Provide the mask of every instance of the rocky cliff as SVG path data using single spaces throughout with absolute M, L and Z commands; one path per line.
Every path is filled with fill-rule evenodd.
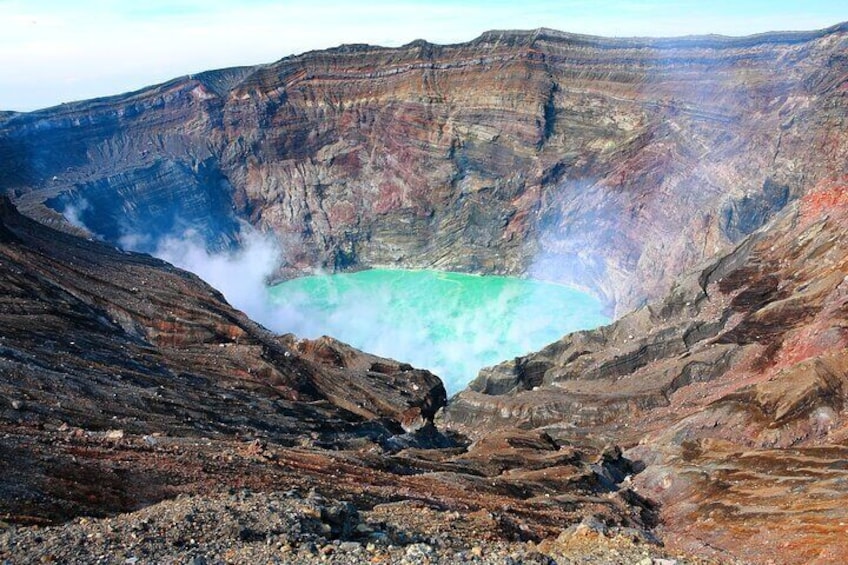
M 264 438 L 283 444 L 297 443 L 302 437 L 388 437 L 423 427 L 445 402 L 445 391 L 439 379 L 428 372 L 358 352 L 334 341 L 302 342 L 277 337 L 231 308 L 217 292 L 194 276 L 150 257 L 120 252 L 109 246 L 58 233 L 22 216 L 4 198 L 0 200 L 0 318 L 3 324 L 0 339 L 0 416 L 6 429 L 33 430 L 77 429 L 99 434 L 120 429 L 122 434 Z M 46 463 L 43 477 L 12 457 L 4 457 L 3 489 L 16 495 L 2 498 L 4 515 L 52 519 L 93 507 L 97 513 L 110 506 L 96 495 L 79 496 L 77 480 Z M 74 486 L 66 493 L 52 490 L 53 472 Z M 325 355 L 298 353 L 305 348 L 319 348 Z M 347 391 L 342 400 L 335 391 L 341 386 Z M 341 351 L 337 360 L 328 353 Z
M 338 269 L 381 264 L 544 275 L 592 288 L 624 312 L 654 297 L 610 326 L 565 337 L 541 351 L 488 369 L 447 405 L 437 378 L 402 363 L 376 358 L 334 341 L 273 336 L 232 309 L 200 280 L 161 262 L 49 229 L 0 202 L 0 427 L 2 512 L 5 522 L 36 523 L 134 510 L 183 493 L 192 497 L 157 505 L 139 523 L 131 518 L 19 531 L 0 522 L 0 557 L 88 560 L 119 546 L 154 557 L 191 557 L 199 540 L 250 562 L 260 547 L 293 548 L 307 562 L 359 544 L 360 561 L 484 561 L 549 562 L 576 546 L 615 547 L 597 560 L 628 562 L 659 555 L 654 534 L 671 550 L 728 562 L 839 563 L 848 552 L 845 474 L 848 282 L 848 182 L 844 123 L 848 101 L 847 27 L 843 25 L 819 32 L 726 38 L 608 40 L 549 31 L 488 33 L 465 45 L 435 46 L 420 41 L 396 50 L 356 45 L 289 58 L 271 65 L 205 73 L 130 94 L 0 118 L 0 185 L 26 214 L 63 230 L 149 246 L 163 233 L 192 227 L 214 247 L 237 243 L 241 219 L 279 235 L 291 273 L 319 265 Z M 633 544 L 651 548 L 634 560 Z M 324 497 L 352 501 L 333 507 Z
M 638 492 L 660 502 L 667 542 L 695 551 L 748 561 L 789 563 L 834 562 L 848 551 L 840 524 L 848 521 L 843 463 L 848 455 L 848 387 L 848 176 L 825 180 L 738 246 L 682 277 L 665 299 L 635 311 L 608 327 L 570 335 L 538 352 L 483 371 L 467 392 L 460 393 L 446 409 L 445 425 L 477 435 L 491 429 L 516 427 L 548 434 L 556 440 L 580 438 L 626 446 L 626 455 L 646 470 L 633 478 Z
M 550 31 L 490 32 L 466 44 L 439 46 L 419 41 L 397 49 L 352 45 L 293 57 L 265 66 L 208 72 L 129 94 L 4 117 L 0 123 L 0 189 L 12 194 L 23 211 L 44 221 L 59 221 L 53 210 L 68 211 L 95 233 L 115 243 L 127 236 L 150 247 L 162 233 L 191 227 L 219 247 L 238 239 L 238 218 L 276 233 L 284 246 L 287 271 L 385 265 L 533 275 L 589 287 L 622 313 L 650 298 L 660 298 L 676 274 L 740 240 L 822 179 L 841 170 L 847 153 L 844 131 L 847 27 L 843 25 L 819 32 L 769 34 L 744 38 L 606 39 Z

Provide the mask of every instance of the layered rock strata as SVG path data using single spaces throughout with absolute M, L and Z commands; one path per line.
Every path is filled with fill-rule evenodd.
M 661 503 L 666 542 L 693 550 L 756 562 L 804 563 L 835 562 L 848 551 L 841 524 L 848 523 L 844 462 L 848 454 L 848 387 L 848 185 L 846 176 L 824 181 L 763 229 L 745 239 L 731 251 L 708 262 L 681 279 L 665 299 L 631 313 L 610 326 L 570 335 L 536 353 L 487 369 L 446 408 L 445 425 L 477 436 L 493 429 L 515 427 L 545 433 L 559 442 L 565 438 L 623 445 L 636 466 L 645 470 L 632 478 L 638 492 Z
M 230 245 L 238 236 L 238 218 L 275 233 L 283 244 L 288 272 L 381 265 L 532 275 L 589 287 L 622 312 L 664 293 L 674 275 L 742 239 L 845 162 L 846 27 L 842 25 L 821 32 L 768 34 L 743 38 L 605 39 L 546 30 L 487 33 L 466 44 L 439 46 L 420 41 L 395 49 L 354 45 L 291 57 L 269 65 L 202 73 L 129 94 L 4 117 L 0 123 L 0 190 L 12 193 L 24 211 L 44 221 L 59 221 L 49 209 L 67 211 L 103 238 L 152 246 L 162 233 L 192 227 L 214 245 Z
M 476 525 L 457 537 L 460 546 L 487 528 L 495 540 L 568 541 L 571 523 L 647 541 L 658 533 L 669 547 L 726 561 L 838 563 L 845 554 L 845 419 L 848 187 L 846 183 L 846 26 L 817 32 L 726 38 L 608 40 L 549 31 L 488 33 L 467 44 L 437 47 L 420 41 L 395 50 L 356 45 L 289 58 L 272 65 L 203 73 L 131 94 L 0 118 L 0 185 L 28 215 L 70 231 L 153 246 L 160 234 L 192 228 L 214 246 L 233 245 L 243 219 L 279 235 L 290 273 L 318 266 L 340 269 L 372 265 L 420 266 L 544 276 L 589 287 L 624 312 L 652 297 L 658 299 L 602 329 L 574 334 L 540 351 L 487 370 L 432 423 L 445 395 L 436 378 L 405 364 L 369 356 L 330 339 L 307 341 L 272 335 L 236 312 L 200 280 L 160 262 L 47 229 L 0 203 L 1 327 L 2 510 L 5 521 L 34 523 L 131 510 L 182 493 L 222 492 L 232 484 L 264 492 L 286 487 L 346 499 L 375 516 L 460 516 Z M 698 266 L 673 284 L 673 274 Z

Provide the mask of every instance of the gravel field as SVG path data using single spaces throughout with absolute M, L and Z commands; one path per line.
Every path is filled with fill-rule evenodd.
M 3 524 L 0 534 L 0 558 L 5 563 L 74 563 L 211 565 L 224 563 L 337 564 L 442 564 L 471 563 L 501 565 L 524 564 L 609 563 L 652 565 L 669 565 L 701 562 L 670 557 L 661 546 L 639 538 L 635 532 L 607 531 L 598 523 L 586 522 L 563 532 L 558 538 L 537 543 L 486 539 L 486 511 L 462 515 L 456 512 L 442 512 L 408 501 L 380 505 L 361 513 L 349 502 L 328 500 L 315 493 L 233 491 L 205 496 L 182 496 L 135 512 L 102 519 L 79 518 L 58 527 L 17 527 Z

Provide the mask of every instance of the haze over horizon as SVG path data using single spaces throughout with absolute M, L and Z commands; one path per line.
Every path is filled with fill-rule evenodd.
M 698 34 L 745 35 L 770 31 L 822 29 L 848 19 L 848 10 L 831 1 L 817 0 L 800 3 L 787 0 L 720 1 L 708 3 L 689 1 L 653 0 L 647 3 L 618 0 L 527 0 L 519 4 L 503 0 L 458 2 L 403 0 L 397 1 L 379 0 L 362 5 L 334 0 L 316 0 L 310 3 L 266 0 L 239 2 L 228 0 L 155 0 L 141 4 L 103 0 L 83 0 L 70 4 L 54 0 L 0 0 L 0 64 L 5 71 L 0 79 L 0 110 L 27 111 L 82 99 L 118 94 L 195 72 L 226 67 L 269 63 L 291 55 L 353 42 L 397 47 L 419 38 L 440 44 L 468 41 L 490 29 L 531 29 L 546 27 L 576 33 L 609 36 L 677 36 Z

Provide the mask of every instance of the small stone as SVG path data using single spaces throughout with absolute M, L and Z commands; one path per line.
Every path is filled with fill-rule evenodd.
M 303 516 L 307 518 L 311 518 L 320 519 L 322 511 L 321 507 L 315 506 L 310 505 L 303 508 L 302 511 Z
M 357 553 L 362 550 L 362 546 L 360 543 L 353 541 L 345 541 L 338 544 L 338 551 L 342 553 Z
M 369 534 L 374 531 L 367 523 L 358 523 L 354 529 L 355 532 L 359 534 Z
M 482 547 L 478 546 L 474 546 L 470 551 L 471 554 L 477 557 L 482 557 L 483 553 L 483 551 Z
M 657 558 L 653 558 L 653 565 L 677 565 L 678 561 L 674 559 Z
M 122 439 L 124 436 L 124 431 L 119 429 L 114 430 L 109 430 L 105 433 L 104 437 L 111 440 Z
M 368 545 L 374 546 L 375 548 L 380 545 L 390 545 L 390 539 L 388 535 L 384 532 L 374 532 L 367 537 L 370 541 Z
M 22 401 L 16 400 L 11 400 L 11 405 L 14 410 L 18 410 L 22 409 L 23 405 Z
M 414 559 L 422 559 L 428 557 L 434 553 L 434 551 L 432 547 L 426 544 L 420 543 L 416 543 L 408 546 L 406 550 L 406 557 Z
M 341 501 L 327 507 L 321 508 L 321 519 L 335 537 L 345 538 L 350 536 L 355 529 L 360 519 L 359 514 L 355 506 L 348 502 Z

